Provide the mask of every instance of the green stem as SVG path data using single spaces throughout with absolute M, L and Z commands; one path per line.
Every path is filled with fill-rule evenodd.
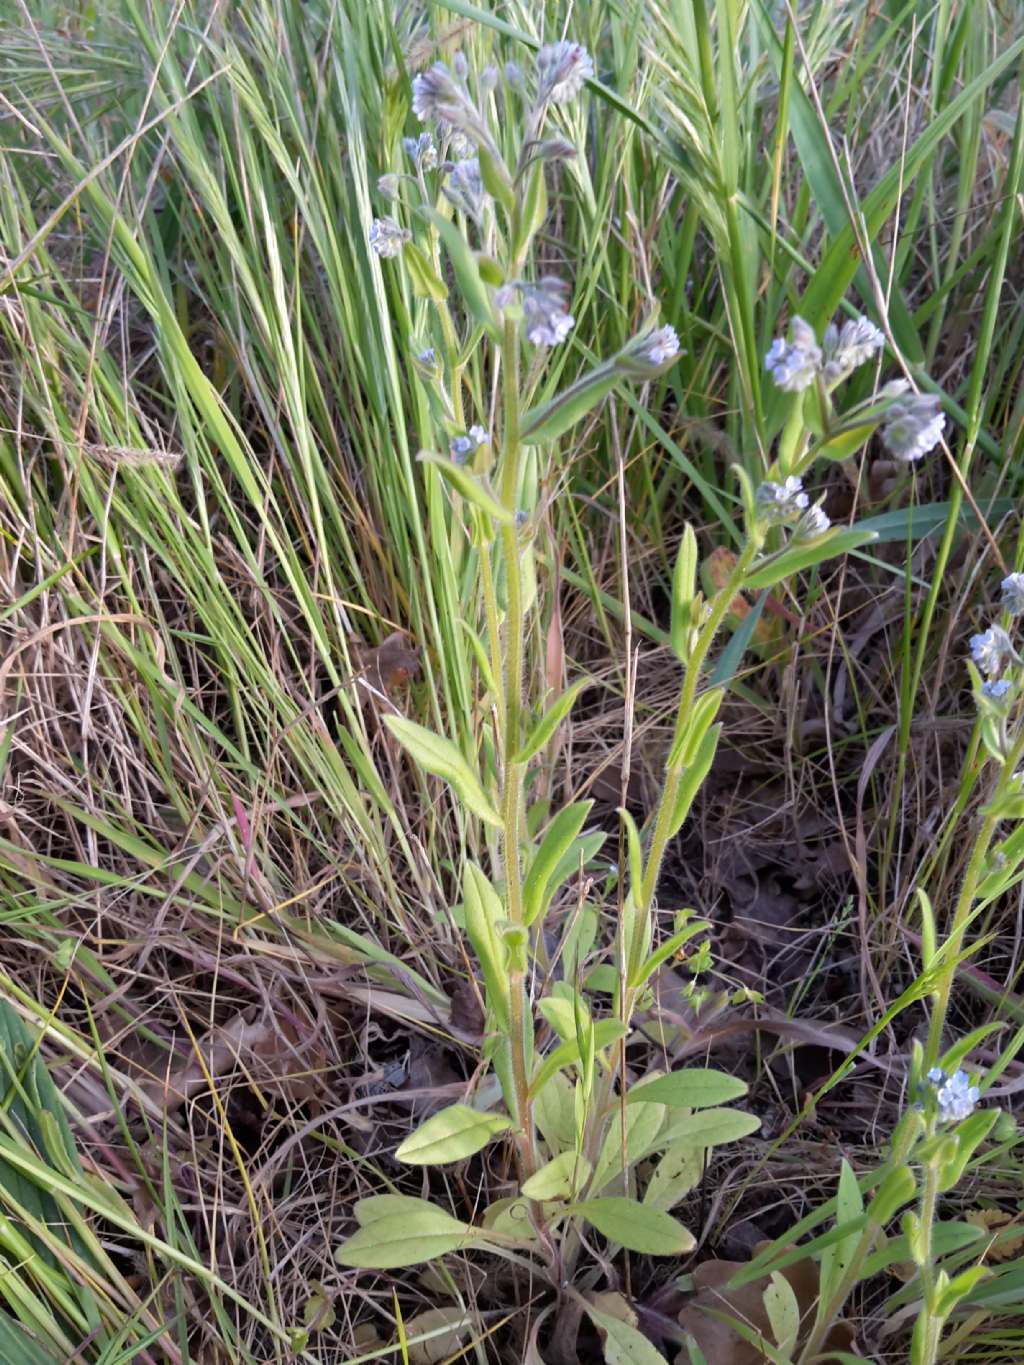
M 506 575 L 505 667 L 503 685 L 503 790 L 502 795 L 503 855 L 508 915 L 513 926 L 523 927 L 522 878 L 520 856 L 523 764 L 514 761 L 520 745 L 525 622 L 523 606 L 519 537 L 514 522 L 501 528 L 501 543 Z M 522 1131 L 521 1157 L 525 1175 L 533 1174 L 537 1161 L 529 1091 L 527 1032 L 528 996 L 524 971 L 516 969 L 510 975 L 510 1047 L 518 1122 Z M 504 415 L 500 493 L 503 506 L 515 514 L 519 476 L 519 349 L 514 324 L 506 321 L 502 349 Z
M 697 641 L 687 664 L 673 738 L 673 748 L 688 723 L 699 684 L 702 667 L 716 635 L 759 549 L 759 544 L 751 538 L 743 549 L 727 582 L 713 600 L 709 616 L 699 633 Z M 641 888 L 638 915 L 648 914 L 652 905 L 669 836 L 669 832 L 684 771 L 684 764 L 678 763 L 667 772 Z

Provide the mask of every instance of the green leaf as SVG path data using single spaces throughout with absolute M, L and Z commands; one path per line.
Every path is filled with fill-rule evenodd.
M 547 1055 L 536 1073 L 530 1085 L 530 1096 L 538 1096 L 552 1077 L 563 1068 L 576 1063 L 580 1058 L 580 1048 L 578 1040 L 568 1040 L 557 1047 Z M 594 1047 L 599 1051 L 607 1047 L 625 1035 L 629 1030 L 617 1020 L 605 1019 L 597 1022 L 594 1026 Z
M 551 822 L 537 850 L 531 859 L 523 884 L 523 919 L 526 926 L 545 913 L 558 884 L 557 875 L 562 858 L 580 832 L 593 805 L 592 799 L 573 803 L 563 808 Z
M 759 1130 L 761 1121 L 755 1116 L 738 1110 L 725 1108 L 710 1108 L 673 1121 L 660 1136 L 659 1145 L 666 1148 L 671 1142 L 688 1143 L 699 1148 L 708 1148 L 739 1140 Z
M 684 527 L 673 574 L 670 634 L 673 652 L 684 664 L 689 656 L 688 638 L 691 628 L 698 624 L 693 620 L 698 558 L 698 549 L 694 528 L 688 522 Z
M 854 455 L 870 437 L 880 423 L 881 417 L 872 421 L 861 424 L 850 430 L 841 433 L 816 448 L 816 453 L 819 457 L 833 461 L 841 461 Z
M 949 518 L 952 505 L 948 500 L 896 509 L 855 523 L 858 529 L 874 532 L 876 544 L 915 542 L 935 534 L 944 528 Z M 986 518 L 993 523 L 1015 510 L 1017 504 L 1013 498 L 1000 498 L 980 501 L 980 507 Z M 966 502 L 958 508 L 957 528 L 967 534 L 975 534 L 980 528 L 978 516 Z
M 551 705 L 536 724 L 520 750 L 513 758 L 514 763 L 524 763 L 545 747 L 557 728 L 568 715 L 579 693 L 594 681 L 587 677 L 577 681 L 564 691 Z
M 397 1159 L 409 1164 L 424 1165 L 438 1165 L 460 1160 L 477 1152 L 495 1135 L 509 1130 L 514 1125 L 508 1116 L 481 1112 L 460 1104 L 455 1104 L 432 1116 L 413 1134 L 400 1145 L 395 1154 Z
M 992 1276 L 993 1272 L 989 1266 L 978 1265 L 969 1268 L 954 1277 L 947 1287 L 940 1293 L 934 1311 L 938 1317 L 945 1318 L 955 1309 L 960 1300 L 973 1292 L 980 1282 Z
M 793 574 L 840 555 L 848 553 L 874 540 L 874 534 L 859 527 L 834 528 L 815 541 L 792 545 L 767 560 L 755 565 L 744 580 L 744 587 L 751 589 L 770 587 Z
M 436 468 L 445 480 L 464 498 L 497 522 L 507 525 L 514 524 L 514 513 L 502 506 L 487 486 L 486 481 L 466 467 L 434 452 L 420 451 L 417 457 L 418 461 Z
M 848 1162 L 844 1159 L 841 1164 L 837 1195 L 836 1228 L 850 1227 L 849 1234 L 841 1237 L 821 1252 L 819 1276 L 820 1286 L 818 1315 L 829 1311 L 838 1288 L 856 1253 L 864 1224 L 863 1215 L 864 1210 L 863 1199 L 857 1180 Z
M 564 1152 L 550 1161 L 525 1181 L 522 1187 L 522 1193 L 534 1201 L 571 1199 L 576 1192 L 584 1187 L 591 1174 L 591 1165 L 587 1158 L 573 1150 Z
M 515 206 L 515 195 L 510 174 L 502 159 L 486 146 L 478 144 L 476 151 L 483 185 L 486 191 L 511 214 Z
M 424 1263 L 467 1246 L 479 1235 L 473 1228 L 460 1222 L 436 1206 L 427 1206 L 415 1212 L 405 1211 L 384 1216 L 359 1229 L 335 1251 L 335 1261 L 342 1266 L 372 1269 L 393 1269 Z
M 794 1289 L 784 1276 L 776 1272 L 763 1292 L 763 1301 L 775 1342 L 784 1357 L 790 1357 L 796 1345 L 801 1318 L 801 1312 Z
M 709 680 L 712 686 L 728 686 L 738 671 L 741 660 L 753 637 L 769 594 L 765 589 L 758 597 L 752 608 L 736 627 L 718 658 Z
M 502 821 L 484 792 L 479 780 L 464 757 L 452 742 L 403 716 L 390 715 L 384 718 L 387 726 L 415 761 L 426 771 L 448 782 L 469 810 L 490 825 L 501 828 Z
M 566 389 L 547 402 L 527 413 L 522 421 L 521 438 L 524 444 L 536 444 L 557 438 L 577 423 L 609 393 L 623 378 L 613 361 L 608 361 L 587 372 Z
M 652 1102 L 674 1107 L 697 1109 L 720 1105 L 744 1096 L 748 1089 L 746 1083 L 738 1078 L 712 1069 L 693 1068 L 673 1072 L 647 1081 L 642 1081 L 630 1088 L 625 1103 Z
M 505 965 L 506 954 L 498 933 L 498 921 L 504 918 L 504 908 L 493 886 L 478 865 L 469 860 L 466 865 L 463 888 L 466 932 L 479 961 L 484 978 L 488 1004 L 501 1025 L 507 1029 L 509 1010 L 509 991 L 508 976 Z
M 663 1211 L 624 1197 L 609 1196 L 580 1202 L 572 1208 L 572 1212 L 579 1214 L 609 1240 L 629 1250 L 652 1255 L 678 1255 L 692 1249 L 696 1239 L 682 1224 Z
M 691 939 L 699 933 L 707 931 L 712 927 L 707 921 L 696 920 L 682 930 L 674 934 L 657 948 L 636 970 L 630 977 L 628 984 L 631 988 L 637 988 L 643 985 L 663 963 L 673 956 Z
M 590 1189 L 591 1194 L 600 1195 L 614 1183 L 615 1190 L 621 1190 L 623 1171 L 643 1160 L 657 1145 L 666 1114 L 664 1106 L 651 1103 L 627 1107 L 625 1114 L 625 1134 L 621 1117 L 609 1125 L 597 1159 Z M 625 1163 L 623 1157 L 623 1140 L 625 1140 Z
M 363 1198 L 356 1203 L 353 1210 L 354 1217 L 361 1227 L 368 1226 L 384 1217 L 401 1214 L 411 1215 L 427 1210 L 436 1210 L 437 1206 L 421 1198 L 397 1194 L 383 1194 Z
M 422 249 L 415 242 L 407 242 L 403 252 L 403 259 L 411 276 L 414 295 L 421 298 L 426 298 L 438 303 L 446 301 L 448 296 L 448 289 L 437 274 Z
M 421 206 L 417 211 L 434 227 L 443 241 L 455 272 L 463 298 L 470 312 L 476 320 L 495 340 L 500 340 L 487 288 L 482 279 L 478 262 L 468 244 L 462 236 L 456 224 L 431 206 Z
M 667 1211 L 676 1206 L 699 1182 L 705 1169 L 705 1151 L 686 1143 L 675 1143 L 668 1147 L 653 1170 L 643 1195 L 643 1204 Z
M 703 693 L 695 702 L 691 713 L 672 747 L 666 760 L 666 770 L 681 765 L 688 766 L 694 763 L 706 734 L 716 717 L 724 696 L 724 689 L 714 688 Z
M 688 815 L 693 802 L 712 765 L 722 727 L 720 723 L 711 727 L 704 736 L 693 762 L 685 769 L 677 791 L 675 806 L 668 827 L 669 838 L 675 837 Z
M 631 1325 L 620 1318 L 602 1312 L 588 1304 L 584 1304 L 586 1312 L 603 1335 L 603 1349 L 606 1365 L 666 1365 L 665 1359 L 644 1335 Z

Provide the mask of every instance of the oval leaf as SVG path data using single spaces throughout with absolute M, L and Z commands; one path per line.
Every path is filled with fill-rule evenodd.
M 758 1117 L 738 1110 L 725 1108 L 710 1108 L 676 1120 L 668 1126 L 659 1138 L 659 1145 L 666 1146 L 670 1143 L 687 1142 L 696 1147 L 709 1148 L 737 1140 L 756 1132 L 762 1123 Z
M 748 1089 L 745 1082 L 726 1073 L 704 1068 L 692 1068 L 673 1072 L 633 1086 L 627 1094 L 626 1103 L 651 1102 L 674 1107 L 700 1109 L 724 1104 L 744 1096 Z
M 586 1184 L 591 1172 L 591 1166 L 587 1158 L 574 1151 L 567 1151 L 556 1157 L 531 1176 L 522 1186 L 522 1191 L 528 1198 L 536 1200 L 567 1199 Z
M 639 1330 L 621 1319 L 588 1306 L 586 1311 L 603 1335 L 603 1348 L 606 1365 L 666 1365 L 665 1359 Z
M 424 1263 L 465 1246 L 477 1236 L 473 1228 L 456 1220 L 439 1208 L 428 1206 L 415 1213 L 405 1211 L 374 1220 L 370 1225 L 362 1227 L 336 1250 L 335 1259 L 338 1264 L 354 1268 L 391 1269 Z
M 456 1103 L 430 1118 L 413 1134 L 400 1145 L 395 1154 L 398 1159 L 409 1164 L 425 1165 L 442 1164 L 460 1160 L 477 1152 L 494 1136 L 511 1128 L 512 1120 L 507 1116 L 481 1112 Z
M 688 1229 L 665 1212 L 624 1197 L 611 1196 L 585 1201 L 576 1205 L 573 1211 L 581 1215 L 610 1241 L 636 1252 L 654 1255 L 679 1255 L 693 1248 L 695 1239 Z

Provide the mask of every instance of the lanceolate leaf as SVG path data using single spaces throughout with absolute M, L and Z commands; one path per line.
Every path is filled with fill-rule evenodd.
M 527 445 L 555 439 L 577 423 L 609 393 L 624 377 L 609 360 L 594 368 L 549 401 L 526 414 L 523 419 L 521 438 Z
M 421 451 L 417 457 L 419 461 L 434 466 L 450 486 L 464 498 L 476 506 L 493 520 L 503 524 L 513 524 L 514 514 L 500 504 L 483 479 L 465 467 L 434 452 Z
M 857 527 L 833 529 L 817 540 L 804 544 L 793 544 L 751 570 L 743 583 L 746 588 L 767 588 L 796 573 L 829 559 L 846 553 L 874 540 L 874 533 Z
M 501 820 L 485 793 L 476 775 L 460 752 L 451 741 L 402 716 L 391 715 L 384 718 L 387 726 L 416 762 L 426 771 L 447 781 L 470 810 L 490 825 L 500 827 Z
M 574 683 L 562 693 L 545 712 L 531 732 L 520 751 L 515 755 L 514 762 L 524 763 L 545 747 L 559 725 L 568 715 L 576 699 L 582 690 L 591 684 L 591 678 L 583 678 Z
M 591 800 L 572 803 L 560 811 L 552 821 L 530 863 L 523 885 L 524 921 L 527 926 L 544 912 L 557 886 L 555 878 L 563 856 L 581 830 L 593 804 Z
M 494 1136 L 511 1128 L 512 1120 L 507 1116 L 482 1112 L 457 1104 L 448 1107 L 427 1120 L 420 1128 L 400 1145 L 395 1154 L 397 1159 L 409 1164 L 426 1165 L 444 1164 L 462 1159 L 477 1152 Z
M 665 1359 L 639 1330 L 620 1318 L 600 1311 L 593 1307 L 586 1306 L 588 1315 L 603 1334 L 603 1348 L 606 1365 L 666 1365 Z

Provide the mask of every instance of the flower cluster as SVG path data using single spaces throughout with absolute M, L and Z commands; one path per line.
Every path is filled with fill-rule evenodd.
M 927 1080 L 935 1087 L 939 1121 L 944 1123 L 960 1121 L 970 1116 L 980 1099 L 980 1091 L 978 1086 L 971 1084 L 968 1074 L 961 1068 L 948 1078 L 940 1068 L 934 1068 L 928 1072 Z
M 792 525 L 799 521 L 809 503 L 808 494 L 804 491 L 801 479 L 796 476 L 789 476 L 783 483 L 765 482 L 758 487 L 755 497 L 759 519 L 767 526 Z
M 405 245 L 411 238 L 411 233 L 402 227 L 391 217 L 373 219 L 368 235 L 368 242 L 373 251 L 382 258 L 390 258 L 399 255 Z
M 538 53 L 536 67 L 538 82 L 538 100 L 550 100 L 556 103 L 565 103 L 576 97 L 587 80 L 592 78 L 594 70 L 592 60 L 586 49 L 578 43 L 561 41 L 543 46 Z
M 453 461 L 462 464 L 469 460 L 475 453 L 478 448 L 486 443 L 488 439 L 486 430 L 481 426 L 477 424 L 470 427 L 467 434 L 451 438 L 449 442 L 449 448 Z
M 883 333 L 864 316 L 844 322 L 841 327 L 835 323 L 828 324 L 820 346 L 813 328 L 803 319 L 795 315 L 790 326 L 789 339 L 776 338 L 765 356 L 765 365 L 777 386 L 784 391 L 798 393 L 817 383 L 828 393 L 881 350 L 884 344 Z M 881 398 L 890 402 L 881 419 L 881 437 L 888 451 L 898 460 L 911 463 L 921 458 L 935 447 L 942 438 L 946 420 L 938 396 L 927 394 L 909 393 L 906 381 L 896 381 L 882 388 Z
M 533 283 L 513 282 L 499 291 L 496 301 L 499 307 L 506 308 L 513 300 L 517 292 L 521 292 L 523 312 L 527 337 L 531 344 L 540 347 L 551 347 L 564 341 L 575 323 L 573 315 L 567 311 L 569 284 L 555 276 L 544 276 Z
M 971 660 L 984 679 L 979 688 L 980 695 L 988 701 L 998 704 L 1008 702 L 1015 679 L 1012 674 L 1003 675 L 1008 664 L 1020 665 L 1022 661 L 1007 630 L 1000 624 L 992 624 L 982 631 L 971 636 L 969 642 Z M 1011 618 L 1024 614 L 1024 573 L 1015 572 L 1006 576 L 1001 583 L 1001 607 Z

